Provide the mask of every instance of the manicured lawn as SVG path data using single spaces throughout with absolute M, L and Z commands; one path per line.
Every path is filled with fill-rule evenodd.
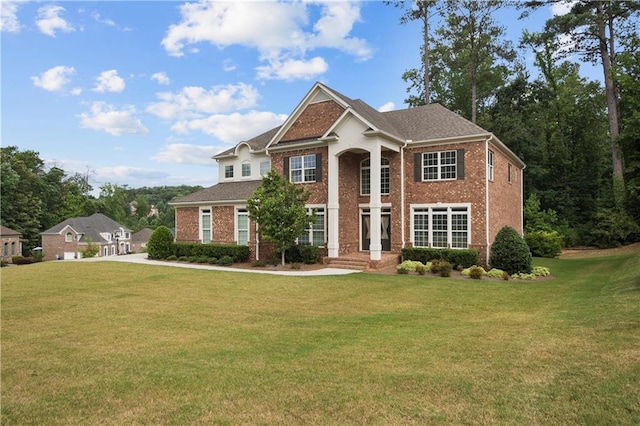
M 2 307 L 1 424 L 541 424 L 640 424 L 640 253 L 603 258 L 541 260 L 536 263 L 550 267 L 556 279 L 540 282 L 458 280 L 416 276 L 363 274 L 333 277 L 288 277 L 205 271 L 105 262 L 91 263 L 53 262 L 2 269 Z

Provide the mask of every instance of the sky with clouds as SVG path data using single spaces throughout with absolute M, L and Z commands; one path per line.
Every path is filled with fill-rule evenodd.
M 109 183 L 132 187 L 174 185 L 213 185 L 217 179 L 217 165 L 212 155 L 281 124 L 318 80 L 352 98 L 360 98 L 380 111 L 405 108 L 406 85 L 400 77 L 406 69 L 419 66 L 420 24 L 399 25 L 401 10 L 378 1 L 278 2 L 274 1 L 196 2 L 155 1 L 27 2 L 2 0 L 2 80 L 2 145 L 37 151 L 49 166 L 56 165 L 69 172 L 90 172 L 94 188 Z M 506 10 L 499 20 L 508 27 L 508 35 L 516 45 L 523 28 L 538 31 L 553 13 L 563 13 L 562 6 L 540 10 L 525 22 L 517 20 L 518 12 Z

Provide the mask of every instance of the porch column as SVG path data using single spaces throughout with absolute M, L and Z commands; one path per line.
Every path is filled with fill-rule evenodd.
M 381 151 L 380 146 L 375 146 L 370 153 L 370 260 L 380 260 L 382 255 L 381 232 Z
M 338 258 L 339 254 L 339 157 L 329 149 L 328 158 L 328 175 L 327 183 L 328 189 L 328 201 L 327 208 L 328 212 L 327 225 L 328 225 L 327 240 L 328 257 Z

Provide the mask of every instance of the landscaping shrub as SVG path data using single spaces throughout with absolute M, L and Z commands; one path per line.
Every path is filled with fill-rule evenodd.
M 396 266 L 397 273 L 402 274 L 407 274 L 410 272 L 416 272 L 419 267 L 425 268 L 424 267 L 424 266 L 421 262 L 417 261 L 410 260 L 406 260 Z
M 4 267 L 8 266 L 9 262 L 8 264 L 8 261 L 4 260 L 0 260 L 0 267 Z
M 211 244 L 189 243 L 173 243 L 172 249 L 174 254 L 179 257 L 188 256 L 203 256 L 209 258 L 214 258 L 219 259 L 225 256 L 230 256 L 233 260 L 233 262 L 247 262 L 250 256 L 250 250 L 248 246 L 231 244 Z
M 478 279 L 478 280 L 482 279 L 482 276 L 486 274 L 486 271 L 481 267 L 477 266 L 473 266 L 472 268 L 471 266 L 469 273 L 469 277 L 473 279 Z
M 439 267 L 439 272 L 441 277 L 450 277 L 453 267 L 450 262 L 445 261 L 441 261 Z
M 35 263 L 34 259 L 30 257 L 23 257 L 21 256 L 15 260 L 17 261 L 12 262 L 17 265 L 23 265 Z
M 493 278 L 503 278 L 504 273 L 505 272 L 501 270 L 496 268 L 493 268 L 486 273 L 487 276 Z
M 174 261 L 178 260 L 178 257 L 175 255 L 172 255 L 168 256 L 166 260 L 170 261 Z
M 528 246 L 526 242 L 517 232 L 513 227 L 505 226 L 497 234 L 494 242 L 491 246 L 490 252 L 489 263 L 492 268 L 497 268 L 507 271 L 512 274 L 517 273 L 530 273 L 532 265 L 532 257 Z
M 290 268 L 293 270 L 300 270 L 302 266 L 302 264 L 297 262 L 293 262 L 292 264 L 291 262 Z
M 14 264 L 16 264 L 19 260 L 23 258 L 23 256 L 21 255 L 15 255 L 11 257 L 11 262 Z
M 231 256 L 227 255 L 223 256 L 218 260 L 218 265 L 223 266 L 229 266 L 233 264 L 234 262 L 233 258 Z
M 470 276 L 471 270 L 475 268 L 477 268 L 481 275 L 487 275 L 487 273 L 485 269 L 481 266 L 476 265 L 472 265 L 471 267 L 466 268 L 461 271 L 461 275 L 466 276 Z
M 563 238 L 557 231 L 534 231 L 526 234 L 525 239 L 530 249 L 532 255 L 536 257 L 553 258 L 559 256 L 562 250 Z
M 536 276 L 535 274 L 531 273 L 516 273 L 511 275 L 511 278 L 517 279 L 528 280 L 535 280 Z
M 479 263 L 479 256 L 480 254 L 478 250 L 462 249 L 436 249 L 430 248 L 408 247 L 402 250 L 402 256 L 403 260 L 412 260 L 419 261 L 424 264 L 433 259 L 444 260 L 450 263 L 457 268 L 459 266 L 465 268 Z
M 550 274 L 550 269 L 546 267 L 542 266 L 535 266 L 534 268 L 533 266 L 532 273 L 536 276 L 549 276 Z
M 165 259 L 173 254 L 173 236 L 170 230 L 165 226 L 159 226 L 150 236 L 147 247 L 148 249 L 148 259 Z
M 257 260 L 253 262 L 251 266 L 254 267 L 266 267 L 267 264 L 265 260 Z
M 319 259 L 319 247 L 311 245 L 294 245 L 285 251 L 285 261 L 289 263 L 298 263 L 313 264 L 318 263 Z M 276 255 L 281 258 L 281 252 L 277 251 Z
M 210 257 L 209 259 L 208 257 L 208 263 L 212 265 L 217 265 L 218 263 L 218 259 L 214 257 Z

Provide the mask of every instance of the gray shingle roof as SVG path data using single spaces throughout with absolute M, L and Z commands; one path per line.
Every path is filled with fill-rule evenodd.
M 19 236 L 22 234 L 21 233 L 10 228 L 0 225 L 0 236 Z
M 266 148 L 268 144 L 273 137 L 280 128 L 282 126 L 278 126 L 245 142 L 250 146 L 253 151 L 260 151 Z M 236 148 L 235 145 L 234 147 L 226 150 L 216 155 L 212 158 L 219 158 L 227 156 L 233 154 Z
M 99 233 L 111 233 L 115 230 L 122 228 L 129 231 L 127 228 L 110 218 L 101 213 L 97 213 L 87 217 L 77 217 L 68 219 L 56 225 L 41 233 L 41 235 L 54 234 L 59 234 L 65 227 L 70 226 L 79 233 L 84 234 L 80 241 L 86 241 L 87 238 L 91 238 L 92 242 L 100 242 L 105 240 Z
M 175 204 L 192 203 L 234 201 L 244 200 L 248 199 L 261 184 L 262 180 L 250 180 L 252 181 L 228 182 L 220 183 L 191 194 L 172 200 L 170 204 Z
M 148 241 L 150 237 L 153 232 L 153 230 L 149 228 L 145 228 L 131 235 L 131 240 L 133 243 L 146 242 Z

